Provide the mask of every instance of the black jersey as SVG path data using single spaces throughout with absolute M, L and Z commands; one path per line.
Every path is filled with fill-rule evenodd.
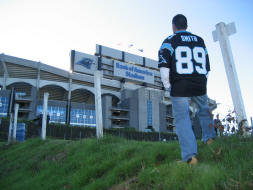
M 198 96 L 206 94 L 207 76 L 206 76 L 210 70 L 209 60 L 207 51 L 204 42 L 202 38 L 191 33 L 186 31 L 180 31 L 164 40 L 159 51 L 159 63 L 158 67 L 166 67 L 170 69 L 171 96 L 180 97 L 187 97 Z

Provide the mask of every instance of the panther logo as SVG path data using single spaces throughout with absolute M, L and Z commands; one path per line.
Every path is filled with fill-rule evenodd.
M 84 58 L 82 59 L 75 64 L 77 64 L 83 66 L 88 69 L 91 69 L 91 65 L 96 63 L 94 62 L 95 61 L 89 58 Z

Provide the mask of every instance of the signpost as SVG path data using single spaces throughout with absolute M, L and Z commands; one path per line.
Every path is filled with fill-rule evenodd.
M 49 93 L 44 93 L 44 97 L 43 110 L 42 125 L 42 129 L 41 136 L 44 141 L 46 138 L 46 133 L 47 117 L 47 113 L 48 101 Z
M 214 42 L 219 41 L 222 54 L 224 62 L 226 73 L 229 85 L 232 98 L 234 106 L 238 120 L 239 124 L 242 120 L 247 120 L 246 114 L 242 97 L 238 78 L 235 66 L 231 48 L 230 43 L 228 36 L 232 35 L 232 34 L 236 33 L 235 23 L 226 24 L 222 22 L 217 24 L 216 25 L 216 29 L 217 30 L 213 31 L 213 36 Z
M 8 140 L 8 143 L 10 143 L 12 139 L 11 134 L 13 126 L 13 115 L 14 114 L 10 113 L 9 126 Z
M 15 142 L 16 141 L 16 137 L 17 125 L 18 116 L 19 104 L 15 104 L 14 120 L 13 133 L 13 141 Z
M 94 80 L 95 96 L 95 100 L 96 118 L 96 132 L 97 138 L 102 138 L 103 136 L 103 126 L 102 109 L 101 91 L 101 79 L 102 75 L 100 70 L 96 70 L 94 74 Z

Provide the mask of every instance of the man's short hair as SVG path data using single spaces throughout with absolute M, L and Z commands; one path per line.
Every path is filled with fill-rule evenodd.
M 184 15 L 180 14 L 179 14 L 175 16 L 174 16 L 172 20 L 172 25 L 173 23 L 176 27 L 176 28 L 180 30 L 181 29 L 187 29 L 187 19 Z

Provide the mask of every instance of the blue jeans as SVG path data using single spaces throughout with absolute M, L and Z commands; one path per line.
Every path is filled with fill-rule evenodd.
M 172 97 L 171 95 L 172 106 L 175 120 L 176 130 L 177 136 L 178 136 L 181 149 L 181 153 L 182 161 L 186 161 L 190 159 L 192 156 L 196 156 L 197 154 L 197 143 L 192 128 L 192 123 L 190 117 L 189 108 L 190 104 L 189 101 L 191 100 L 196 103 L 197 107 L 198 107 L 197 116 L 199 117 L 200 123 L 202 130 L 202 138 L 205 144 L 210 138 L 215 138 L 215 135 L 216 136 L 212 118 L 211 117 L 209 112 L 208 99 L 207 95 L 202 95 L 204 96 L 186 97 Z M 210 129 L 210 124 L 212 124 L 212 126 Z

